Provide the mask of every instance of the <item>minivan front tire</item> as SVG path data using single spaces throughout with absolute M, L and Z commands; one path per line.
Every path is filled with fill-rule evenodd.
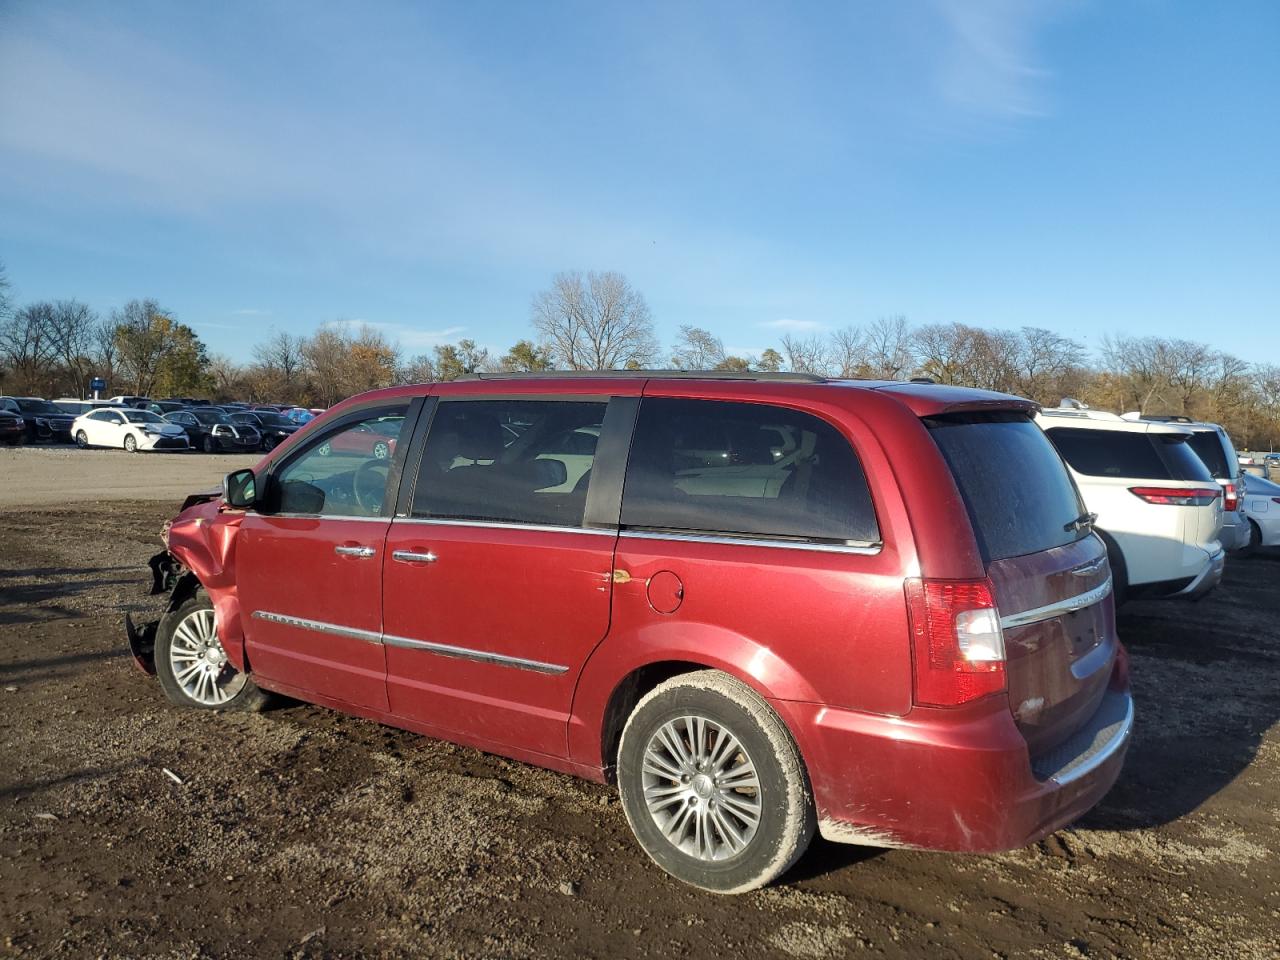
M 799 750 L 783 722 L 762 697 L 744 683 L 720 671 L 708 670 L 679 675 L 657 686 L 640 700 L 624 727 L 619 748 L 617 777 L 624 813 L 643 850 L 661 867 L 675 878 L 715 893 L 743 893 L 767 885 L 791 867 L 806 850 L 817 828 L 812 792 Z
M 156 675 L 167 698 L 177 706 L 208 710 L 260 711 L 268 701 L 268 695 L 257 686 L 250 677 L 237 671 L 229 664 L 217 634 L 216 619 L 211 602 L 202 589 L 176 608 L 166 613 L 156 631 L 155 656 Z

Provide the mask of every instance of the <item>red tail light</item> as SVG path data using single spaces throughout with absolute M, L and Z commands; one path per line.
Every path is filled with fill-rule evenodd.
M 1211 504 L 1222 492 L 1220 488 L 1174 488 L 1152 487 L 1132 487 L 1129 491 L 1150 504 L 1189 506 L 1205 506 Z
M 1004 690 L 1006 685 L 1004 640 L 989 580 L 955 581 L 910 578 L 905 585 L 913 648 L 915 703 L 934 706 L 957 706 Z
M 1237 485 L 1233 483 L 1228 483 L 1223 485 L 1223 509 L 1228 512 L 1234 511 L 1239 507 L 1240 501 Z

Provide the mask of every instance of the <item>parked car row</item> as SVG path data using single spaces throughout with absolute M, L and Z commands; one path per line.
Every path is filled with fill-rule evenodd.
M 0 397 L 0 442 L 9 444 L 47 442 L 124 449 L 130 451 L 194 449 L 209 453 L 270 451 L 322 411 L 295 407 L 287 404 L 212 403 L 191 398 L 152 399 L 125 394 L 105 400 L 60 399 L 53 401 L 32 397 Z
M 383 390 L 349 399 L 252 468 L 228 474 L 221 494 L 190 497 L 150 566 L 171 597 L 163 620 L 127 630 L 134 655 L 176 705 L 200 709 L 257 709 L 269 690 L 616 785 L 638 844 L 669 874 L 713 892 L 740 892 L 768 883 L 795 862 L 816 832 L 833 841 L 960 851 L 995 851 L 1026 845 L 1077 818 L 1099 801 L 1119 775 L 1136 715 L 1114 609 L 1125 597 L 1202 597 L 1222 578 L 1226 516 L 1280 511 L 1280 498 L 1218 466 L 1237 462 L 1220 427 L 1100 413 L 1071 402 L 1051 411 L 1012 396 L 925 383 L 835 381 L 799 374 L 635 374 L 491 375 Z

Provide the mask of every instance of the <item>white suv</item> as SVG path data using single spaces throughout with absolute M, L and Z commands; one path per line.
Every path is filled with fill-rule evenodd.
M 1223 491 L 1224 521 L 1220 539 L 1225 549 L 1231 551 L 1242 549 L 1250 543 L 1250 531 L 1248 519 L 1244 513 L 1241 494 L 1243 469 L 1229 435 L 1219 424 L 1193 421 L 1185 416 L 1144 416 L 1136 412 L 1122 414 L 1123 419 L 1136 422 L 1151 421 L 1175 423 L 1192 431 L 1193 435 L 1189 442 Z
M 1189 444 L 1193 432 L 1184 426 L 1158 422 L 1126 420 L 1112 413 L 1066 407 L 1042 410 L 1037 420 L 1065 460 L 1084 498 L 1088 510 L 1097 515 L 1095 528 L 1107 546 L 1118 603 L 1131 598 L 1178 595 L 1199 598 L 1216 586 L 1222 576 L 1225 554 L 1219 538 L 1223 520 L 1222 489 Z

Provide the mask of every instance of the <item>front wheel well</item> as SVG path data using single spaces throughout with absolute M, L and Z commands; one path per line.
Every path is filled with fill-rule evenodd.
M 665 681 L 681 674 L 710 669 L 706 664 L 688 661 L 658 661 L 635 669 L 618 683 L 610 697 L 604 712 L 601 734 L 601 755 L 607 782 L 616 783 L 616 763 L 623 728 L 640 699 L 657 686 Z

